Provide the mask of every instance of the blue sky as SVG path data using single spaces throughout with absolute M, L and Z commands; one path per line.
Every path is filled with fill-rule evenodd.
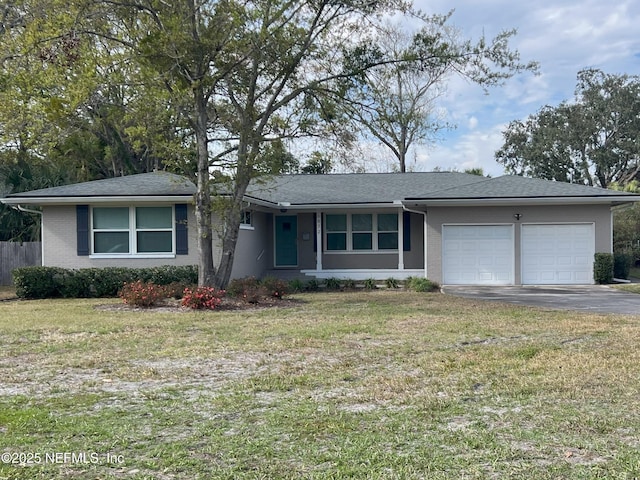
M 519 2 L 511 0 L 415 0 L 415 6 L 428 14 L 443 13 L 456 9 L 449 23 L 460 29 L 464 38 L 476 39 L 484 33 L 489 39 L 501 31 L 516 28 L 518 33 L 511 41 L 511 46 L 519 51 L 524 62 L 534 60 L 540 62 L 540 75 L 522 74 L 510 80 L 502 87 L 492 89 L 487 96 L 479 87 L 458 79 L 451 80 L 439 105 L 449 122 L 457 125 L 457 129 L 442 134 L 439 142 L 434 146 L 417 148 L 411 162 L 414 170 L 429 171 L 435 168 L 463 170 L 469 168 L 482 167 L 486 175 L 497 176 L 504 174 L 502 167 L 494 160 L 494 153 L 503 144 L 502 132 L 511 120 L 524 119 L 546 105 L 558 105 L 561 101 L 574 99 L 577 71 L 588 67 L 602 69 L 605 73 L 640 75 L 640 2 L 627 0 L 614 2 L 591 0 L 538 0 L 534 2 Z

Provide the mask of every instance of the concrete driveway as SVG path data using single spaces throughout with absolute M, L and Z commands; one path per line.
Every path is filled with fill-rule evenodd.
M 540 307 L 545 309 L 560 310 L 571 310 L 587 312 L 625 314 L 640 315 L 640 294 L 624 292 L 608 286 L 598 285 L 588 285 L 584 286 L 446 286 L 442 288 L 443 293 L 450 295 L 489 301 L 501 302 Z

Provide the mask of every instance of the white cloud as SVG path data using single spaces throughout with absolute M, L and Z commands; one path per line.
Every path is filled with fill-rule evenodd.
M 444 170 L 455 170 L 462 171 L 473 168 L 482 168 L 484 173 L 496 177 L 504 174 L 504 169 L 494 159 L 495 151 L 501 147 L 503 142 L 502 131 L 505 126 L 495 126 L 488 129 L 470 132 L 460 136 L 455 142 L 446 142 L 429 149 L 417 149 L 415 170 L 420 171 L 430 171 L 436 168 Z
M 488 96 L 477 86 L 455 77 L 449 82 L 446 95 L 441 100 L 440 108 L 446 112 L 447 119 L 459 128 L 444 137 L 441 143 L 434 147 L 417 149 L 416 170 L 431 170 L 437 166 L 444 169 L 459 169 L 482 167 L 486 173 L 496 176 L 503 174 L 502 167 L 495 162 L 494 153 L 503 143 L 502 131 L 510 121 L 527 117 L 546 105 L 558 105 L 562 100 L 573 100 L 578 71 L 587 67 L 598 68 L 607 73 L 640 75 L 640 36 L 637 32 L 640 21 L 640 2 L 629 0 L 613 3 L 596 0 L 539 0 L 535 2 L 515 2 L 508 0 L 460 0 L 454 4 L 456 10 L 450 22 L 460 28 L 462 37 L 476 39 L 484 33 L 489 39 L 505 29 L 517 28 L 518 34 L 510 40 L 510 46 L 520 52 L 522 61 L 537 60 L 540 65 L 540 75 L 523 74 L 509 80 L 503 87 L 491 89 Z M 430 13 L 446 13 L 451 7 L 451 2 L 443 0 L 421 0 L 415 5 Z

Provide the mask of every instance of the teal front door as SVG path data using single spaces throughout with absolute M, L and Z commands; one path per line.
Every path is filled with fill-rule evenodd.
M 275 216 L 275 267 L 297 266 L 298 262 L 297 239 L 297 217 L 292 215 L 285 216 Z

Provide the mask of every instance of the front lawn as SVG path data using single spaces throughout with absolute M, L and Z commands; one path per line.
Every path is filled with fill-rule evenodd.
M 632 479 L 640 475 L 640 317 L 541 311 L 533 308 L 486 303 L 434 294 L 384 290 L 369 292 L 296 294 L 297 304 L 285 308 L 208 312 L 141 311 L 94 308 L 117 299 L 0 302 L 0 455 L 0 479 L 381 479 L 582 479 L 599 478 Z

